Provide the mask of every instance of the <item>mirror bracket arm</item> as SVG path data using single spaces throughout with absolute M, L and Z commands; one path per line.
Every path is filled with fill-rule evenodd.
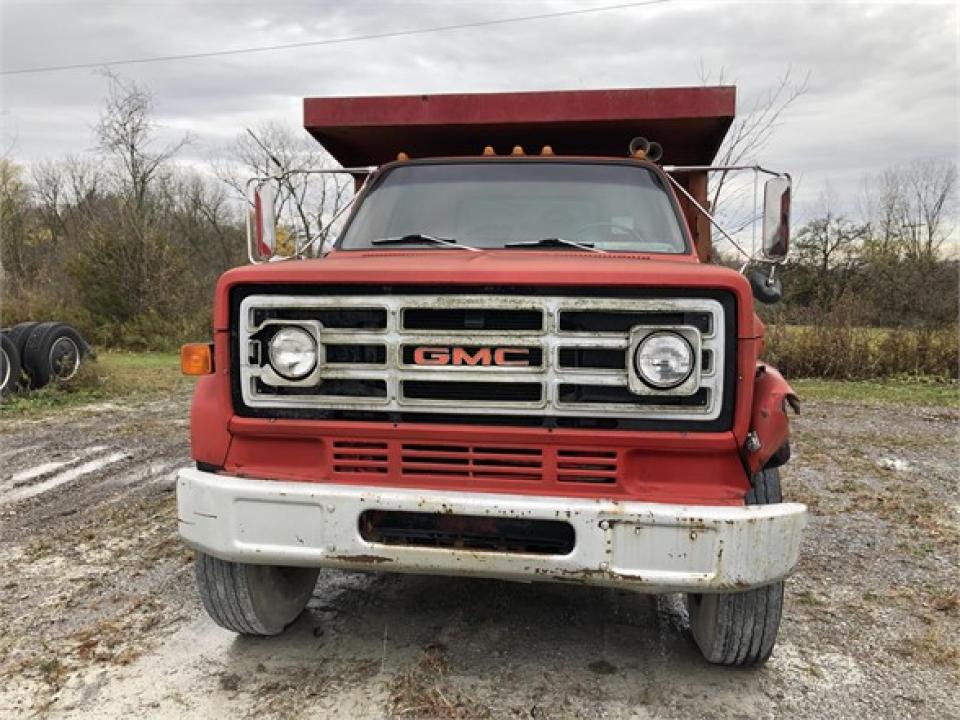
M 752 261 L 752 256 L 748 253 L 736 242 L 728 231 L 715 219 L 711 213 L 707 210 L 675 178 L 667 172 L 666 177 L 671 184 L 684 195 L 705 218 L 747 259 L 743 268 Z M 669 167 L 673 166 L 664 166 L 664 171 Z

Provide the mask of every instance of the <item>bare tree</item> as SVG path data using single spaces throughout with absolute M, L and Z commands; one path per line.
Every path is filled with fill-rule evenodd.
M 29 207 L 29 192 L 23 177 L 23 170 L 21 166 L 4 157 L 0 157 L 0 267 L 12 274 L 15 283 L 24 280 L 27 272 L 26 241 Z
M 716 165 L 739 165 L 756 161 L 757 156 L 765 148 L 782 122 L 782 116 L 797 99 L 806 91 L 810 76 L 809 71 L 802 79 L 796 80 L 792 67 L 788 66 L 773 86 L 758 94 L 748 106 L 737 108 L 737 116 L 731 125 L 717 154 Z M 713 179 L 711 207 L 718 206 L 729 176 L 728 172 L 721 172 Z M 701 59 L 700 70 L 701 85 L 715 84 L 722 85 L 726 81 L 724 68 L 720 69 L 714 83 L 712 74 L 706 70 Z
M 913 257 L 935 260 L 947 236 L 947 221 L 956 205 L 957 165 L 955 161 L 943 158 L 933 158 L 914 162 L 906 169 L 911 198 L 915 203 L 916 222 L 918 226 L 911 235 Z
M 329 222 L 353 195 L 353 182 L 349 175 L 316 174 L 312 171 L 335 168 L 334 160 L 316 141 L 303 134 L 294 134 L 285 126 L 273 122 L 262 124 L 238 136 L 228 151 L 232 162 L 216 164 L 216 175 L 246 201 L 246 185 L 249 178 L 283 175 L 277 198 L 277 216 L 286 227 L 295 229 L 294 236 L 298 247 L 304 247 L 311 243 L 324 240 L 329 229 Z
M 937 259 L 947 238 L 953 228 L 952 221 L 955 216 L 957 185 L 957 165 L 955 161 L 941 158 L 915 160 L 910 163 L 886 169 L 874 176 L 867 177 L 863 182 L 861 205 L 864 216 L 869 225 L 868 252 L 879 257 L 902 258 L 931 261 Z
M 759 163 L 760 154 L 780 127 L 784 115 L 793 103 L 806 92 L 810 76 L 809 72 L 800 79 L 796 78 L 792 67 L 788 67 L 772 86 L 760 92 L 746 105 L 738 99 L 737 115 L 724 138 L 714 164 L 727 166 Z M 760 218 L 754 200 L 754 183 L 743 180 L 744 176 L 735 172 L 719 171 L 710 175 L 710 199 L 708 209 L 720 214 L 734 236 L 755 224 Z M 730 81 L 723 66 L 715 73 L 707 69 L 701 57 L 699 68 L 700 85 L 723 85 Z
M 99 149 L 106 155 L 115 159 L 123 170 L 122 188 L 132 199 L 137 212 L 143 209 L 150 185 L 165 164 L 177 154 L 189 141 L 187 135 L 171 144 L 156 149 L 157 126 L 153 120 L 153 98 L 149 90 L 106 70 L 104 74 L 108 82 L 108 90 L 103 110 L 96 128 Z

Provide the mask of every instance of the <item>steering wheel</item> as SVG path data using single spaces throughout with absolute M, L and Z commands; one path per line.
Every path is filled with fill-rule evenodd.
M 599 221 L 586 224 L 578 228 L 574 232 L 574 239 L 578 239 L 581 233 L 592 228 L 606 228 L 623 231 L 641 243 L 646 240 L 635 230 L 628 226 L 613 222 Z

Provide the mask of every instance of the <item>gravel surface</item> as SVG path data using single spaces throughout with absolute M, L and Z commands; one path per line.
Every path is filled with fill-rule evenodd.
M 667 718 L 764 717 L 897 718 L 960 717 L 960 507 L 957 409 L 809 402 L 795 423 L 794 458 L 783 474 L 785 495 L 809 504 L 813 514 L 797 571 L 789 582 L 780 642 L 768 666 L 758 671 L 733 671 L 707 666 L 691 642 L 680 596 L 651 597 L 605 589 L 414 576 L 324 572 L 305 615 L 280 638 L 238 638 L 216 626 L 202 614 L 193 584 L 191 554 L 176 541 L 173 469 L 187 462 L 187 395 L 147 404 L 92 404 L 38 422 L 0 417 L 0 717 L 214 717 Z

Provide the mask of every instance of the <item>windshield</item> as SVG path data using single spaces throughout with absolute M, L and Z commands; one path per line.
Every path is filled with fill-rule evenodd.
M 676 210 L 661 180 L 647 168 L 625 164 L 506 161 L 496 162 L 417 164 L 399 166 L 386 173 L 366 196 L 340 241 L 341 249 L 367 249 L 381 246 L 384 239 L 405 238 L 408 242 L 442 250 L 451 248 L 410 236 L 434 236 L 477 248 L 500 248 L 519 243 L 538 243 L 544 250 L 573 247 L 554 240 L 559 239 L 607 251 L 683 253 L 687 250 Z

